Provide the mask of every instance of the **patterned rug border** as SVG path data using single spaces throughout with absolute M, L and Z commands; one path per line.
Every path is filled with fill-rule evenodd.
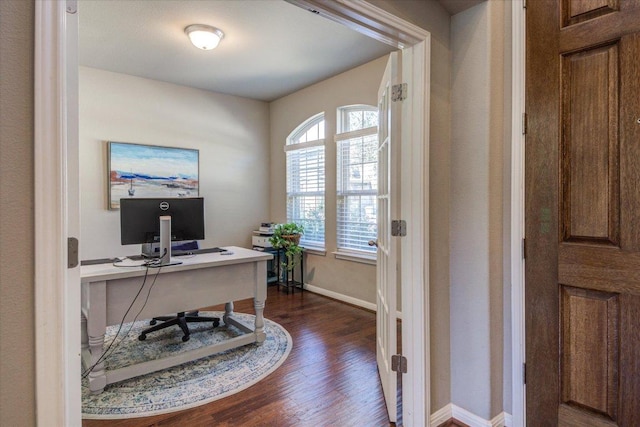
M 265 318 L 265 326 L 276 327 L 280 329 L 284 334 L 286 338 L 286 349 L 278 361 L 263 373 L 249 381 L 233 389 L 207 399 L 205 399 L 175 407 L 154 410 L 137 413 L 109 414 L 96 414 L 82 413 L 82 419 L 91 420 L 112 420 L 148 417 L 181 411 L 201 406 L 224 398 L 238 393 L 258 383 L 278 369 L 287 359 L 293 347 L 292 339 L 288 331 L 283 326 L 276 322 Z M 222 316 L 223 312 L 209 312 L 202 312 L 202 315 L 217 315 Z M 251 314 L 241 313 L 234 313 L 244 316 L 249 316 L 253 319 L 255 316 Z M 152 373 L 146 375 L 154 375 Z

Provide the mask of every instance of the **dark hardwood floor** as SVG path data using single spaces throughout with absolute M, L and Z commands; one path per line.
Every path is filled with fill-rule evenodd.
M 376 366 L 375 345 L 376 334 L 375 313 L 345 304 L 313 293 L 296 291 L 288 294 L 270 286 L 264 316 L 282 325 L 292 336 L 293 348 L 287 360 L 276 371 L 260 382 L 237 394 L 190 410 L 144 418 L 111 421 L 83 420 L 83 427 L 196 426 L 283 426 L 308 427 L 331 426 L 376 427 L 394 425 L 389 423 Z M 252 299 L 235 303 L 235 311 L 253 313 Z

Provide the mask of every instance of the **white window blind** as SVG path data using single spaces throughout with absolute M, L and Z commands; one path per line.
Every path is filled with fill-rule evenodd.
M 296 223 L 304 226 L 304 233 L 301 240 L 301 245 L 309 248 L 324 249 L 325 243 L 325 152 L 324 141 L 324 115 L 318 115 L 308 120 L 296 129 L 287 140 L 286 153 L 287 187 L 287 221 Z
M 337 245 L 339 251 L 344 251 L 368 253 L 375 253 L 376 248 L 368 245 L 369 240 L 375 240 L 377 236 L 377 162 L 378 158 L 377 115 L 377 108 L 366 106 L 352 106 L 339 109 L 339 124 L 341 132 L 336 135 L 337 151 Z

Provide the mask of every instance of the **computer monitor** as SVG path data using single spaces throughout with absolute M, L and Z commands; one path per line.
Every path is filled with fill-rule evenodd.
M 205 239 L 204 222 L 204 198 L 122 198 L 120 205 L 121 245 L 136 244 L 147 244 L 160 243 L 161 249 L 159 254 L 162 266 L 170 262 L 171 241 L 201 240 Z M 170 217 L 170 236 L 162 236 L 169 231 L 167 227 L 167 217 Z M 161 217 L 163 217 L 163 227 L 161 227 Z

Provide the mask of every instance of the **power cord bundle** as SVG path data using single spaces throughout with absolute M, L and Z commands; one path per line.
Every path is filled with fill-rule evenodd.
M 160 266 L 157 270 L 152 283 L 147 293 L 144 303 L 136 315 L 131 323 L 131 325 L 127 331 L 120 339 L 114 348 L 113 346 L 118 338 L 124 324 L 126 318 L 145 286 L 148 276 L 150 266 L 154 265 L 152 262 L 148 262 L 142 265 L 146 267 L 145 274 L 142 283 L 135 296 L 122 318 L 117 331 L 113 339 L 100 356 L 96 362 L 82 372 L 81 378 L 86 379 L 96 366 L 102 362 L 115 351 L 131 331 L 136 320 L 146 306 L 151 292 L 162 267 Z M 154 259 L 155 263 L 159 263 L 159 259 L 157 260 Z

